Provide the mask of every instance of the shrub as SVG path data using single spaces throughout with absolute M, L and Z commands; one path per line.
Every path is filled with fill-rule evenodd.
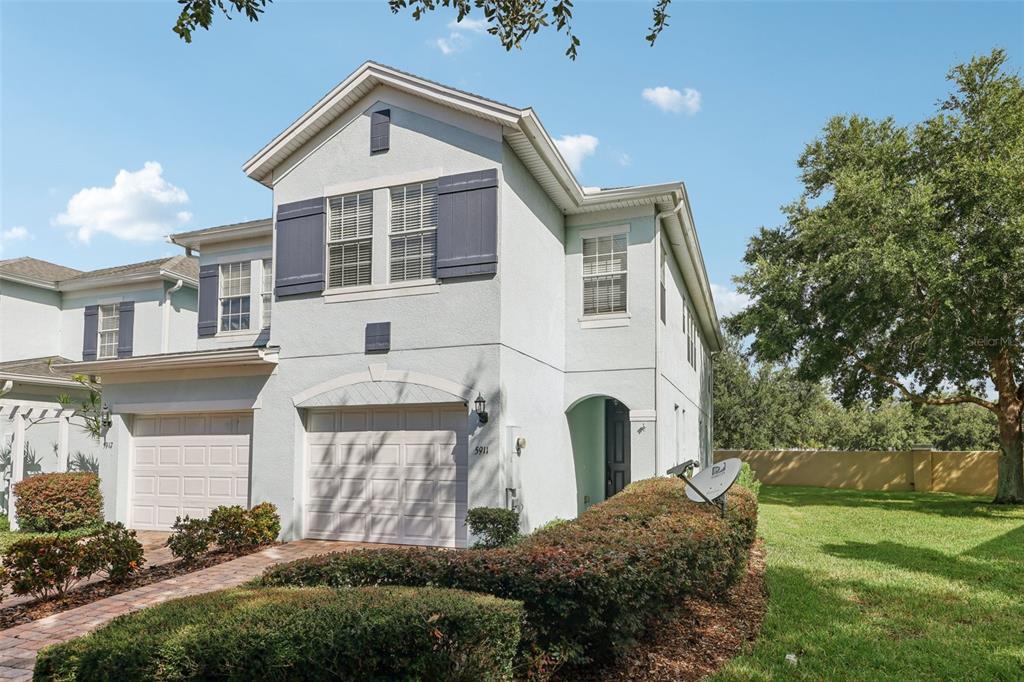
M 756 503 L 749 491 L 736 487 L 728 495 L 728 514 L 723 518 L 716 508 L 688 501 L 682 480 L 662 478 L 636 482 L 612 498 L 587 510 L 578 518 L 526 537 L 512 547 L 465 552 L 423 548 L 366 549 L 318 556 L 269 568 L 256 583 L 265 586 L 350 586 L 384 584 L 452 586 L 523 601 L 530 639 L 524 643 L 524 653 L 535 644 L 554 660 L 578 663 L 618 654 L 631 645 L 653 619 L 672 610 L 689 594 L 718 597 L 741 576 L 756 532 Z
M 25 538 L 14 543 L 3 557 L 3 568 L 13 593 L 17 595 L 30 595 L 37 598 L 48 598 L 62 595 L 78 582 L 95 572 L 94 564 L 86 560 L 85 544 L 78 539 L 60 536 L 42 537 Z
M 175 600 L 119 618 L 90 635 L 41 650 L 35 666 L 35 679 L 237 679 L 369 680 L 502 680 L 511 678 L 512 662 L 520 637 L 522 610 L 520 604 L 484 595 L 442 589 L 376 588 L 346 589 L 309 588 L 305 589 L 233 589 Z
M 208 523 L 215 534 L 217 544 L 226 551 L 234 553 L 242 553 L 273 542 L 280 531 L 280 520 L 275 505 L 268 503 L 262 503 L 246 511 L 242 506 L 220 506 L 211 511 Z
M 761 482 L 757 479 L 756 475 L 748 462 L 743 462 L 741 468 L 740 473 L 735 484 L 742 486 L 751 492 L 755 499 L 759 498 L 759 493 L 761 486 Z
M 99 477 L 92 473 L 52 473 L 32 476 L 15 484 L 17 518 L 22 529 L 27 531 L 46 532 L 63 531 L 103 523 L 103 502 L 99 487 Z
M 123 582 L 142 567 L 145 562 L 143 548 L 136 538 L 136 531 L 125 528 L 124 524 L 119 523 L 107 523 L 89 537 L 85 543 L 85 556 L 79 570 L 85 570 L 89 573 L 102 572 L 111 582 Z
M 175 522 L 172 526 L 172 532 L 167 541 L 167 545 L 170 549 L 173 556 L 181 559 L 186 563 L 190 563 L 207 551 L 215 538 L 215 534 L 207 520 L 203 519 L 193 519 L 187 516 L 183 518 L 177 517 Z
M 476 547 L 490 548 L 508 546 L 515 542 L 519 535 L 519 516 L 518 512 L 501 508 L 477 507 L 468 510 L 465 523 L 473 534 L 478 538 Z

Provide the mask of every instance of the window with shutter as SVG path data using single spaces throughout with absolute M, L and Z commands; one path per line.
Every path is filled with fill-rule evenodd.
M 583 239 L 583 315 L 593 315 L 626 312 L 627 290 L 627 233 L 597 236 Z
M 328 251 L 328 287 L 333 288 L 367 285 L 371 284 L 373 215 L 373 195 L 371 191 L 329 199 Z
M 272 264 L 272 259 L 263 259 L 262 264 L 262 281 L 261 304 L 261 312 L 262 328 L 266 329 L 270 327 L 273 289 Z
M 98 330 L 97 359 L 117 358 L 119 325 L 119 315 L 117 303 L 98 306 Z
M 438 216 L 437 182 L 427 182 L 392 188 L 390 194 L 391 201 L 389 227 L 389 276 L 391 282 L 423 280 L 434 278 L 436 273 L 436 243 Z
M 249 261 L 220 264 L 220 294 L 219 301 L 220 319 L 219 328 L 221 332 L 245 330 L 250 329 L 251 293 L 251 265 Z

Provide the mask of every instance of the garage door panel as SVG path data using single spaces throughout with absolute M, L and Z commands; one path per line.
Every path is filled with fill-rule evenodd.
M 248 505 L 250 416 L 226 415 L 177 415 L 153 417 L 137 417 L 133 420 L 132 483 L 129 520 L 132 527 L 142 529 L 168 530 L 178 516 L 205 517 L 212 508 L 221 505 Z

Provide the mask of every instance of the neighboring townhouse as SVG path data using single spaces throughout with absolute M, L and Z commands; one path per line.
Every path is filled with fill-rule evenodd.
M 103 376 L 105 398 L 114 414 L 115 465 L 102 472 L 106 497 L 117 500 L 112 516 L 137 528 L 167 529 L 179 515 L 204 515 L 216 504 L 276 503 L 281 512 L 284 536 L 455 546 L 466 546 L 465 512 L 475 506 L 517 507 L 527 530 L 556 517 L 572 517 L 638 479 L 656 476 L 685 459 L 711 460 L 711 355 L 722 347 L 719 326 L 686 194 L 682 183 L 583 191 L 534 112 L 488 100 L 371 62 L 358 69 L 243 165 L 247 175 L 273 191 L 273 218 L 174 235 L 170 239 L 200 257 L 197 351 L 77 363 L 70 368 Z
M 11 452 L 23 451 L 25 473 L 63 471 L 71 468 L 96 468 L 110 453 L 85 430 L 82 416 L 74 414 L 90 396 L 90 390 L 75 380 L 65 364 L 71 362 L 196 349 L 198 265 L 195 257 L 179 256 L 87 272 L 28 257 L 0 260 L 0 451 L 8 458 Z M 5 478 L 15 474 L 6 463 Z

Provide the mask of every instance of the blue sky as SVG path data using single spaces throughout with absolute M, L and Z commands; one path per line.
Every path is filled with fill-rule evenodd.
M 650 2 L 578 2 L 575 29 L 584 42 L 576 63 L 563 58 L 564 36 L 552 34 L 529 39 L 524 50 L 507 53 L 493 39 L 466 26 L 451 28 L 453 15 L 444 11 L 420 22 L 390 13 L 384 2 L 275 2 L 258 24 L 218 17 L 211 32 L 199 31 L 188 46 L 171 33 L 178 6 L 171 0 L 131 3 L 0 2 L 0 246 L 3 258 L 29 254 L 85 270 L 176 253 L 176 249 L 152 235 L 268 216 L 271 192 L 243 175 L 241 164 L 367 58 L 518 106 L 533 106 L 553 137 L 577 136 L 576 151 L 584 151 L 578 176 L 582 184 L 605 186 L 679 180 L 687 182 L 710 279 L 725 290 L 739 271 L 746 240 L 759 226 L 779 224 L 779 207 L 799 194 L 794 160 L 832 114 L 857 113 L 912 122 L 929 115 L 948 88 L 943 76 L 951 65 L 998 46 L 1006 48 L 1015 71 L 1024 63 L 1024 3 L 674 2 L 671 24 L 653 49 L 644 42 Z M 730 309 L 727 291 L 720 296 L 719 308 Z

